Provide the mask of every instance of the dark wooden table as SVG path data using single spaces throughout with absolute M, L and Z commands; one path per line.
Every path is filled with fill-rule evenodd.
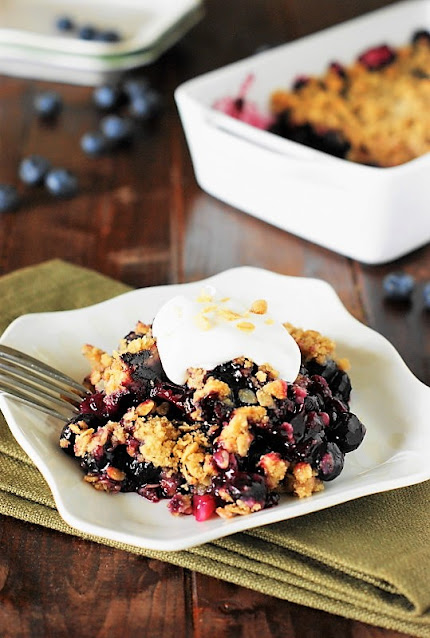
M 423 311 L 419 293 L 425 280 L 430 280 L 430 245 L 386 266 L 365 266 L 288 234 L 225 205 L 201 191 L 195 181 L 191 162 L 173 99 L 173 89 L 186 79 L 253 53 L 260 45 L 284 42 L 390 3 L 384 0 L 208 0 L 206 18 L 158 62 L 143 71 L 166 98 L 166 108 L 158 123 L 144 131 L 132 147 L 98 160 L 85 157 L 78 147 L 81 133 L 96 127 L 100 116 L 91 104 L 91 89 L 55 84 L 66 106 L 56 125 L 43 125 L 34 115 L 31 102 L 36 91 L 51 85 L 41 82 L 0 77 L 0 182 L 17 183 L 17 166 L 21 158 L 31 153 L 40 153 L 78 173 L 81 186 L 79 196 L 69 201 L 55 201 L 42 191 L 21 188 L 25 203 L 18 212 L 3 215 L 0 220 L 0 274 L 56 257 L 98 270 L 137 287 L 195 280 L 234 266 L 249 264 L 288 274 L 324 278 L 334 286 L 347 308 L 358 318 L 391 339 L 415 375 L 430 385 L 429 314 Z M 283 601 L 165 564 L 97 545 L 5 517 L 0 518 L 0 636 L 10 638 L 65 636 L 172 638 L 192 637 L 327 638 L 400 638 L 403 634 L 370 626 Z M 397 309 L 383 302 L 380 282 L 387 272 L 400 268 L 417 277 L 418 291 L 411 307 Z

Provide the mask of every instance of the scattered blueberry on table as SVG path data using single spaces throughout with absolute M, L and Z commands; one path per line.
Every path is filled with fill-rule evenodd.
M 48 171 L 50 170 L 51 166 L 50 162 L 44 157 L 37 155 L 31 155 L 20 162 L 18 173 L 20 178 L 25 184 L 33 186 L 38 185 L 42 183 Z
M 34 99 L 34 108 L 37 114 L 42 118 L 53 118 L 57 116 L 62 109 L 62 101 L 58 93 L 54 91 L 44 91 L 37 94 Z
M 93 94 L 93 102 L 99 109 L 104 110 L 112 110 L 118 107 L 120 103 L 122 95 L 122 92 L 120 87 L 116 85 L 109 84 L 105 84 L 95 88 Z
M 7 184 L 0 184 L 0 213 L 12 211 L 16 210 L 19 206 L 20 202 L 20 198 L 18 193 L 15 187 L 11 185 Z
M 47 173 L 45 180 L 45 185 L 47 189 L 54 197 L 65 198 L 73 197 L 78 192 L 78 181 L 76 176 L 68 170 L 63 168 L 53 168 Z
M 140 120 L 145 121 L 152 119 L 158 115 L 162 106 L 161 97 L 158 92 L 150 88 L 141 94 L 132 97 L 129 108 L 130 114 L 133 117 Z
M 87 155 L 94 156 L 99 156 L 105 153 L 110 150 L 111 146 L 109 141 L 104 134 L 100 131 L 91 131 L 84 134 L 81 139 L 80 144 L 82 149 Z
M 124 92 L 130 100 L 138 96 L 143 95 L 150 89 L 150 85 L 147 79 L 143 78 L 130 78 L 124 82 L 123 87 Z
M 393 301 L 409 301 L 413 292 L 415 284 L 414 278 L 410 275 L 403 272 L 396 272 L 390 273 L 383 279 L 383 288 L 386 298 Z
M 130 118 L 113 114 L 104 117 L 100 123 L 100 128 L 105 137 L 113 142 L 120 144 L 130 141 L 132 139 L 135 129 L 133 122 Z

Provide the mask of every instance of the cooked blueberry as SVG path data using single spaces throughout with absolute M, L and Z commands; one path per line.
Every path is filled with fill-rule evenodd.
M 395 301 L 408 301 L 411 297 L 415 284 L 414 278 L 409 274 L 402 272 L 394 272 L 396 273 L 391 273 L 386 276 L 383 281 L 383 288 L 386 298 Z
M 308 84 L 310 80 L 309 76 L 302 75 L 297 77 L 296 77 L 293 83 L 293 90 L 299 90 Z
M 120 35 L 117 31 L 111 30 L 107 30 L 105 31 L 101 31 L 97 33 L 96 34 L 95 39 L 99 41 L 112 43 L 121 41 L 121 37 Z
M 330 481 L 336 478 L 342 471 L 344 463 L 344 455 L 336 443 L 330 441 L 321 449 L 318 464 L 318 468 L 319 478 L 325 481 Z
M 321 135 L 321 141 L 319 145 L 320 149 L 327 153 L 340 158 L 344 158 L 348 152 L 351 146 L 348 140 L 347 141 L 340 131 L 330 130 Z
M 37 185 L 42 183 L 48 171 L 50 170 L 51 166 L 50 162 L 44 157 L 37 155 L 31 155 L 21 161 L 19 168 L 19 177 L 25 184 L 32 185 Z
M 330 388 L 334 396 L 339 397 L 344 403 L 348 403 L 350 397 L 351 391 L 351 384 L 349 376 L 345 371 L 338 369 L 337 371 L 330 380 L 329 383 Z
M 161 97 L 154 89 L 148 89 L 146 92 L 135 96 L 131 99 L 130 108 L 129 106 L 130 113 L 134 118 L 145 121 L 154 118 L 160 112 L 162 104 Z
M 121 91 L 119 87 L 115 85 L 106 84 L 98 87 L 94 89 L 93 96 L 93 100 L 95 105 L 99 108 L 103 110 L 111 110 L 116 108 L 119 104 L 121 96 Z
M 416 44 L 420 42 L 425 42 L 430 45 L 430 32 L 427 30 L 418 30 L 413 34 L 412 39 L 412 44 Z
M 7 212 L 15 210 L 19 207 L 20 202 L 20 198 L 16 189 L 14 186 L 7 184 L 0 184 L 0 213 Z
M 423 290 L 423 297 L 424 307 L 426 310 L 430 310 L 430 282 L 429 282 L 424 285 Z
M 330 63 L 329 68 L 330 70 L 334 72 L 340 77 L 344 79 L 346 76 L 345 68 L 338 62 L 335 61 Z
M 63 31 L 70 31 L 74 29 L 75 27 L 73 20 L 70 17 L 66 16 L 61 16 L 57 18 L 56 22 L 56 26 L 58 30 Z
M 131 140 L 135 129 L 132 120 L 128 118 L 115 115 L 108 115 L 101 120 L 100 127 L 103 134 L 110 140 L 116 143 L 123 143 Z
M 87 154 L 93 156 L 98 156 L 103 154 L 107 152 L 110 148 L 110 143 L 106 138 L 104 134 L 99 131 L 93 131 L 84 134 L 81 139 L 80 144 L 83 151 Z
M 58 93 L 54 91 L 44 91 L 35 96 L 34 101 L 34 107 L 38 115 L 43 118 L 52 118 L 57 116 L 60 112 L 62 108 L 62 101 Z
M 66 198 L 73 197 L 78 192 L 78 181 L 75 175 L 66 169 L 62 168 L 53 168 L 47 174 L 45 180 L 45 185 L 48 191 L 53 195 L 60 198 Z
M 97 32 L 96 28 L 91 25 L 85 25 L 81 27 L 80 27 L 78 31 L 78 36 L 80 39 L 87 40 L 93 40 L 96 38 Z
M 346 412 L 338 416 L 335 426 L 330 426 L 327 430 L 327 436 L 329 440 L 335 442 L 342 452 L 346 453 L 357 449 L 363 440 L 366 430 L 364 426 L 357 417 L 357 416 L 349 412 Z

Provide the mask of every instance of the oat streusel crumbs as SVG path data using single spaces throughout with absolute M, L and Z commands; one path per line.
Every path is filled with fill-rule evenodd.
M 223 507 L 218 507 L 216 510 L 217 515 L 222 518 L 229 519 L 239 515 L 248 515 L 254 512 L 262 510 L 262 505 L 259 503 L 255 503 L 252 507 L 242 501 L 241 499 L 237 499 L 236 503 L 227 505 Z
M 257 391 L 257 398 L 260 405 L 265 407 L 269 407 L 271 408 L 275 406 L 274 398 L 282 400 L 286 398 L 288 388 L 287 384 L 284 380 L 279 379 L 269 382 Z
M 201 368 L 189 368 L 187 371 L 187 376 L 186 385 L 191 389 L 197 390 L 202 388 L 204 384 L 204 380 L 206 376 L 206 371 Z
M 237 322 L 236 326 L 238 329 L 244 332 L 252 332 L 255 330 L 255 326 L 256 325 L 251 322 L 247 321 L 242 321 L 238 323 Z
M 266 300 L 262 299 L 258 299 L 252 303 L 250 310 L 251 313 L 262 315 L 266 314 L 268 309 L 268 305 Z
M 269 489 L 272 490 L 276 489 L 280 483 L 284 480 L 289 464 L 290 463 L 282 458 L 279 453 L 271 452 L 261 456 L 261 457 L 258 463 L 259 468 L 263 469 L 266 483 Z
M 101 380 L 104 372 L 112 363 L 112 357 L 102 350 L 86 343 L 82 348 L 82 353 L 89 361 L 92 367 L 91 373 L 88 378 L 94 388 Z
M 154 401 L 150 399 L 147 399 L 141 403 L 134 409 L 134 413 L 138 416 L 142 416 L 142 417 L 146 416 L 154 411 L 156 406 Z
M 300 498 L 305 498 L 310 496 L 314 493 L 318 492 L 324 489 L 322 482 L 317 477 L 317 473 L 311 466 L 309 463 L 300 462 L 296 464 L 291 473 L 288 473 L 286 477 L 287 481 L 287 490 Z
M 266 411 L 263 407 L 247 406 L 235 408 L 228 424 L 224 426 L 218 438 L 218 440 L 222 447 L 229 452 L 237 454 L 242 457 L 247 455 L 250 445 L 254 438 L 254 434 L 251 431 L 250 426 L 255 425 L 263 425 L 266 419 Z
M 311 127 L 316 134 L 323 136 L 329 131 L 345 143 L 344 155 L 347 160 L 376 166 L 387 167 L 399 165 L 430 151 L 430 84 L 428 80 L 430 72 L 430 48 L 428 40 L 424 39 L 392 51 L 392 58 L 378 68 L 367 68 L 364 55 L 355 63 L 346 67 L 336 64 L 330 66 L 325 74 L 318 77 L 306 77 L 299 87 L 290 91 L 279 90 L 274 92 L 271 98 L 272 112 L 285 115 L 290 127 Z M 390 54 L 387 46 L 381 53 Z
M 313 330 L 305 330 L 295 327 L 288 323 L 283 323 L 285 327 L 297 343 L 302 353 L 302 355 L 305 361 L 312 359 L 314 359 L 319 363 L 323 363 L 329 358 L 334 358 L 335 350 L 335 343 L 330 339 L 322 335 L 317 331 Z
M 193 403 L 198 404 L 200 400 L 207 397 L 211 395 L 215 395 L 222 401 L 227 403 L 231 403 L 231 390 L 229 386 L 224 382 L 214 378 L 215 377 L 209 377 L 206 381 L 202 388 L 196 390 L 193 396 Z
M 120 342 L 118 350 L 119 354 L 123 354 L 127 352 L 133 354 L 145 350 L 150 350 L 155 344 L 155 340 L 151 337 L 153 336 L 145 335 L 144 336 L 135 338 L 130 341 L 124 339 Z
M 178 460 L 174 453 L 176 442 L 181 432 L 165 417 L 154 416 L 147 419 L 144 417 L 138 417 L 135 423 L 133 434 L 136 439 L 141 443 L 139 450 L 144 460 L 151 463 L 156 467 L 162 467 L 176 469 L 178 465 Z
M 178 439 L 174 451 L 181 472 L 189 485 L 199 485 L 208 486 L 211 482 L 211 478 L 214 474 L 214 470 L 210 455 L 208 452 L 209 447 L 209 442 L 205 436 L 200 432 L 187 432 Z

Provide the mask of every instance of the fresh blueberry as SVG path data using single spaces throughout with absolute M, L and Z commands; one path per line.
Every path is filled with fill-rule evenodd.
M 34 99 L 34 107 L 39 116 L 43 118 L 53 118 L 57 116 L 60 112 L 62 108 L 62 101 L 59 95 L 54 91 L 45 91 L 36 95 Z
M 103 42 L 107 42 L 112 43 L 118 42 L 122 39 L 121 38 L 120 34 L 116 31 L 112 30 L 105 30 L 107 31 L 102 31 L 97 33 L 95 37 L 96 40 Z
M 58 30 L 63 31 L 70 31 L 74 30 L 75 26 L 71 18 L 67 16 L 61 16 L 57 18 L 56 22 L 56 26 Z
M 87 40 L 93 40 L 97 37 L 97 32 L 96 28 L 91 25 L 83 25 L 78 31 L 78 36 L 80 39 Z
M 117 107 L 120 101 L 121 95 L 121 91 L 119 87 L 114 85 L 110 85 L 106 84 L 98 87 L 94 90 L 93 95 L 93 100 L 95 105 L 99 108 L 103 110 L 111 110 Z
M 15 187 L 11 185 L 7 184 L 0 184 L 0 213 L 12 211 L 17 209 L 20 203 L 20 199 L 17 191 Z
M 110 146 L 109 142 L 103 133 L 99 131 L 92 131 L 84 134 L 81 139 L 80 144 L 83 151 L 87 154 L 91 156 L 97 156 L 101 155 L 105 153 L 109 150 Z
M 161 109 L 162 103 L 160 94 L 153 89 L 149 89 L 140 95 L 135 95 L 131 100 L 129 109 L 132 116 L 137 119 L 147 121 L 157 116 Z
M 34 186 L 42 183 L 48 171 L 50 170 L 51 166 L 50 162 L 44 157 L 37 155 L 31 155 L 21 161 L 19 168 L 19 177 L 25 184 Z
M 383 288 L 386 298 L 395 301 L 408 301 L 410 298 L 415 285 L 414 278 L 409 274 L 401 272 L 394 272 L 396 273 L 391 273 L 386 276 L 383 281 Z
M 430 310 L 430 282 L 428 282 L 424 285 L 423 290 L 423 296 L 424 306 L 426 310 Z
M 130 141 L 134 132 L 134 126 L 132 120 L 128 118 L 115 115 L 108 115 L 103 118 L 100 123 L 100 127 L 102 132 L 108 140 L 110 140 L 115 143 L 122 143 Z
M 150 85 L 148 81 L 144 78 L 139 78 L 137 79 L 129 79 L 125 81 L 123 85 L 123 89 L 128 98 L 131 100 L 136 97 L 144 95 L 150 89 Z
M 56 197 L 65 198 L 73 197 L 77 193 L 78 187 L 78 181 L 75 175 L 69 171 L 63 168 L 54 168 L 49 171 L 45 179 L 45 186 L 50 193 Z

